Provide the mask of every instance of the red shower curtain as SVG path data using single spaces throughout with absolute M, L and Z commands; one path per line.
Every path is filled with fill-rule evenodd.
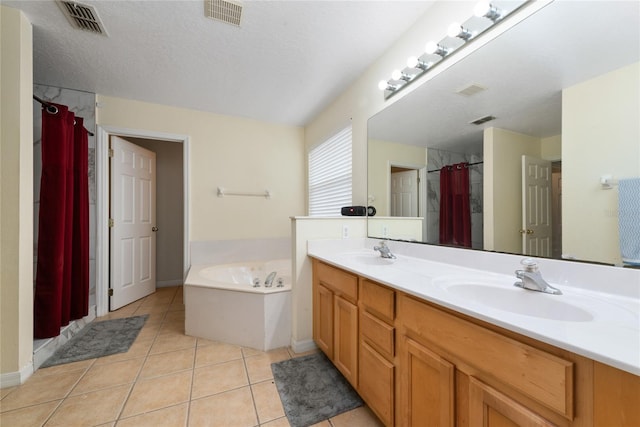
M 440 216 L 439 239 L 440 244 L 467 247 L 471 247 L 471 230 L 469 188 L 469 174 L 468 163 L 460 163 L 443 167 L 440 172 Z
M 54 113 L 42 108 L 42 166 L 38 236 L 38 251 L 34 306 L 34 338 L 47 338 L 59 335 L 61 327 L 67 325 L 71 320 L 85 316 L 88 312 L 88 215 L 87 132 L 84 128 L 82 119 L 78 118 L 65 106 L 54 104 L 58 111 Z

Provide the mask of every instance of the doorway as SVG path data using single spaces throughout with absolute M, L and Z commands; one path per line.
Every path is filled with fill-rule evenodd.
M 387 212 L 393 217 L 415 217 L 422 218 L 422 238 L 424 242 L 427 234 L 426 219 L 426 178 L 427 168 L 423 165 L 415 165 L 388 162 L 387 188 L 388 202 Z
M 96 161 L 97 202 L 96 229 L 96 309 L 98 317 L 107 314 L 109 310 L 109 292 L 111 280 L 110 273 L 110 249 L 109 245 L 110 193 L 109 142 L 112 136 L 119 137 L 131 143 L 155 152 L 157 159 L 157 192 L 158 196 L 157 239 L 157 287 L 181 285 L 190 264 L 190 257 L 188 241 L 189 235 L 189 136 L 170 134 L 105 126 L 98 126 Z M 173 260 L 169 263 L 164 262 L 167 257 Z M 178 267 L 174 260 L 178 257 Z

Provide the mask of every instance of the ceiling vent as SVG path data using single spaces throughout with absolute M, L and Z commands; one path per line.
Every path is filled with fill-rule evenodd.
M 496 117 L 494 116 L 488 115 L 469 122 L 470 124 L 479 125 L 496 119 Z
M 205 6 L 205 16 L 209 18 L 213 19 L 239 27 L 240 25 L 242 13 L 242 4 L 236 1 L 222 0 L 204 0 Z
M 470 84 L 470 85 L 456 91 L 457 94 L 469 97 L 481 92 L 487 89 L 487 88 L 477 84 Z
M 100 19 L 96 10 L 93 6 L 80 3 L 74 1 L 62 0 L 58 0 L 57 2 L 66 17 L 73 27 L 90 32 L 107 36 L 108 35 Z

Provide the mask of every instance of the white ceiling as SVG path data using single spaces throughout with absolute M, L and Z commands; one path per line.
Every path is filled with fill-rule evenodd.
M 22 9 L 34 27 L 34 83 L 75 89 L 113 96 L 292 125 L 305 125 L 344 90 L 432 5 L 434 1 L 328 1 L 266 1 L 244 0 L 241 28 L 204 17 L 203 0 L 125 1 L 79 1 L 95 7 L 109 35 L 103 36 L 76 29 L 69 24 L 55 1 L 2 0 L 2 5 Z

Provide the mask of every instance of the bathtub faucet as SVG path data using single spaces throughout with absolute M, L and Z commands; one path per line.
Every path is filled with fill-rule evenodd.
M 270 273 L 269 274 L 265 280 L 264 285 L 265 283 L 265 287 L 271 287 L 273 284 L 273 282 L 278 272 L 274 271 Z

